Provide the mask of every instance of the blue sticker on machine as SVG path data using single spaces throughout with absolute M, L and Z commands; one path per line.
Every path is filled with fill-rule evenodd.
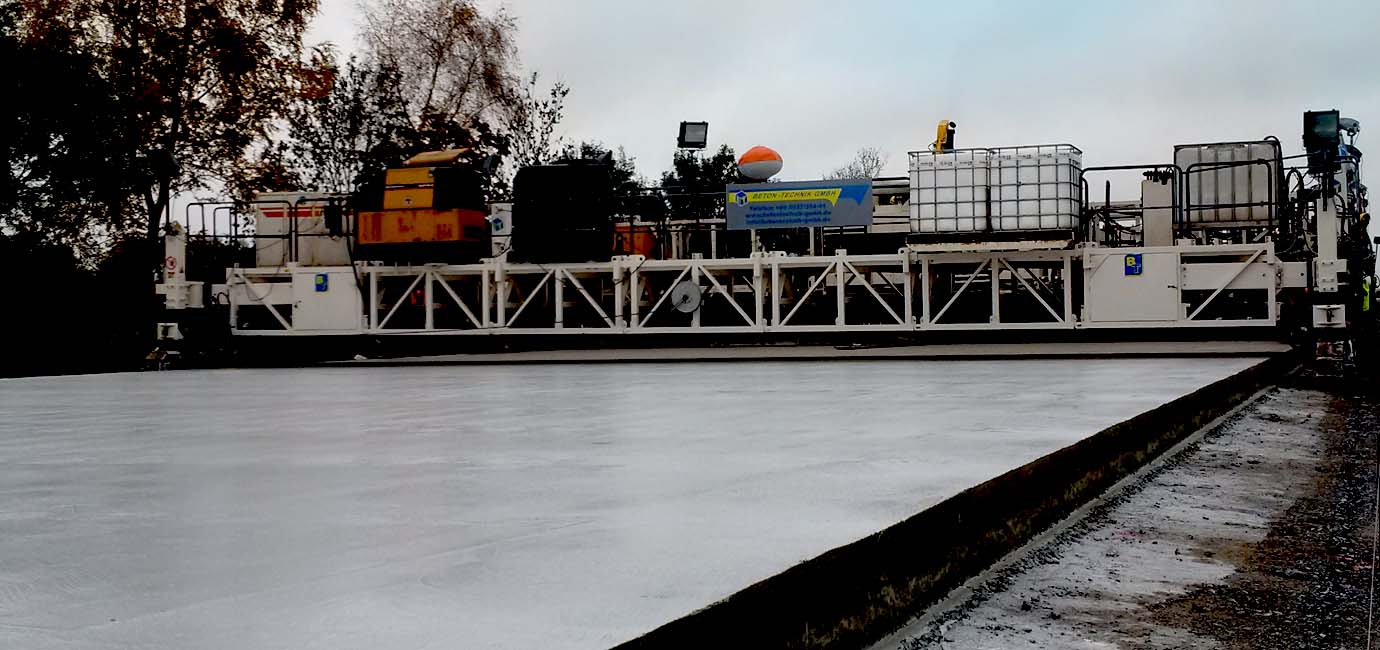
M 323 273 L 319 273 L 315 275 L 315 290 L 318 292 L 324 292 L 328 291 L 328 275 Z
M 1142 254 L 1136 253 L 1134 254 L 1127 254 L 1125 258 L 1124 275 L 1130 276 L 1142 274 Z

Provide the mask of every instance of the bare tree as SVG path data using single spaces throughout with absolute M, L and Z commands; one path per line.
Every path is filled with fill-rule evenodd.
M 854 159 L 844 166 L 835 169 L 824 176 L 825 179 L 871 179 L 879 177 L 890 156 L 876 147 L 865 147 L 859 149 L 855 155 Z
M 510 139 L 511 151 L 511 163 L 514 168 L 545 163 L 554 159 L 562 147 L 562 140 L 554 133 L 563 116 L 564 101 L 570 89 L 558 80 L 544 94 L 538 90 L 538 74 L 532 73 L 524 86 L 517 102 L 504 120 L 505 130 Z
M 419 118 L 430 116 L 464 124 L 477 120 L 492 122 L 514 105 L 520 94 L 520 81 L 513 72 L 517 65 L 517 51 L 513 39 L 516 29 L 515 21 L 501 9 L 491 14 L 482 12 L 473 0 L 362 0 L 363 29 L 362 34 L 367 57 L 379 67 L 398 71 L 401 76 L 400 88 L 410 114 Z

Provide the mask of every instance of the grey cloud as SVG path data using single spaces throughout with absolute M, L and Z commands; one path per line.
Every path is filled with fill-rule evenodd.
M 1279 136 L 1288 151 L 1297 151 L 1303 110 L 1335 107 L 1380 131 L 1373 66 L 1380 53 L 1372 28 L 1380 22 L 1380 2 L 1296 3 L 1240 0 L 1159 2 L 946 2 L 941 10 L 922 3 L 757 1 L 677 3 L 598 0 L 524 0 L 505 4 L 521 25 L 519 40 L 525 67 L 571 85 L 564 136 L 625 146 L 645 176 L 655 178 L 669 163 L 679 120 L 705 119 L 711 122 L 711 140 L 743 150 L 758 143 L 773 146 L 785 157 L 784 178 L 811 178 L 847 160 L 859 146 L 877 146 L 890 154 L 889 173 L 903 173 L 907 151 L 927 146 L 938 118 L 960 122 L 960 146 L 995 146 L 1068 140 L 1084 149 L 1086 164 L 1168 161 L 1175 143 Z M 327 0 L 318 33 L 347 34 L 353 0 Z

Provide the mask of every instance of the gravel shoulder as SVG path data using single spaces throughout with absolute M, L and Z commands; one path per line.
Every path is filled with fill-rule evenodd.
M 1376 529 L 1377 401 L 1374 396 L 1343 396 L 1332 390 L 1297 383 L 1270 391 L 1164 463 L 1143 472 L 1127 488 L 1092 508 L 1081 520 L 1025 550 L 1014 562 L 975 579 L 938 608 L 876 647 L 886 649 L 998 648 L 1135 649 L 1202 648 L 1366 648 L 1368 618 L 1371 608 L 1373 546 Z

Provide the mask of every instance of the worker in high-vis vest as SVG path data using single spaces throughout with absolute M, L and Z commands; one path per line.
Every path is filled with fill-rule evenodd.
M 1361 285 L 1362 293 L 1362 300 L 1361 309 L 1363 313 L 1369 312 L 1371 307 L 1371 296 L 1373 276 L 1367 276 L 1363 278 Z

